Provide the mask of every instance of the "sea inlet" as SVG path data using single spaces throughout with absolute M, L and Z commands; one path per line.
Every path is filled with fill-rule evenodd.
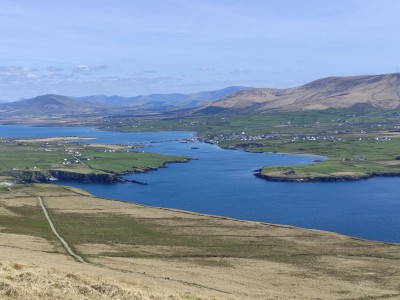
M 84 183 L 72 181 L 57 181 L 56 184 L 68 185 L 83 189 L 97 196 L 110 199 L 161 207 L 180 209 L 247 220 L 290 225 L 307 228 L 326 230 L 366 239 L 389 242 L 400 242 L 400 177 L 379 177 L 366 180 L 343 182 L 314 182 L 310 183 L 282 182 L 270 182 L 254 176 L 254 170 L 267 165 L 311 164 L 321 156 L 293 155 L 274 153 L 251 153 L 235 150 L 225 150 L 214 145 L 198 142 L 183 143 L 182 139 L 193 137 L 195 132 L 146 132 L 136 133 L 104 132 L 88 127 L 34 127 L 14 125 L 1 125 L 0 130 L 0 137 L 22 137 L 27 138 L 68 136 L 95 137 L 96 140 L 84 141 L 92 143 L 127 144 L 142 144 L 143 148 L 135 150 L 188 156 L 194 159 L 187 163 L 171 164 L 164 168 L 146 173 L 129 174 L 125 178 L 146 183 L 146 185 L 127 183 L 102 184 L 96 183 Z

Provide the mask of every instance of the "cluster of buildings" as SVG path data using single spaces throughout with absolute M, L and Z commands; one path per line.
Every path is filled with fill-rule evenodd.
M 345 139 L 339 137 L 333 136 L 296 136 L 291 138 L 291 142 L 304 141 L 324 141 L 337 142 L 341 142 Z
M 201 141 L 204 142 L 214 144 L 219 144 L 220 141 L 233 141 L 250 142 L 263 140 L 274 139 L 280 138 L 282 135 L 277 133 L 269 134 L 250 135 L 246 135 L 244 131 L 240 134 L 235 134 L 237 133 L 229 134 L 221 134 L 214 136 L 211 138 L 202 138 Z
M 64 158 L 62 162 L 63 165 L 70 165 L 74 163 L 81 163 L 80 159 L 77 157 L 82 157 L 82 155 L 79 151 L 75 151 L 70 149 L 65 149 L 65 152 L 72 156 L 72 159 Z

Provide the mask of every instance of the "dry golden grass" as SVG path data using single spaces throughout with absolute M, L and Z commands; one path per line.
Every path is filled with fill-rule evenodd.
M 155 208 L 99 199 L 77 190 L 51 186 L 35 185 L 0 194 L 1 204 L 11 211 L 20 212 L 22 218 L 26 212 L 36 212 L 36 196 L 40 195 L 51 213 L 58 230 L 89 264 L 80 264 L 65 254 L 59 243 L 44 232 L 34 233 L 13 232 L 5 223 L 0 231 L 0 299 L 400 299 L 400 245 L 365 241 L 327 232 L 237 220 L 186 212 Z M 115 231 L 109 232 L 103 226 L 115 226 Z
M 1 207 L 0 205 L 0 216 L 10 215 L 12 216 L 14 216 L 17 215 L 8 209 L 4 207 Z
M 133 284 L 127 284 L 121 281 L 110 278 L 104 278 L 73 272 L 65 272 L 52 268 L 48 268 L 31 264 L 22 264 L 6 261 L 0 262 L 0 293 L 1 299 L 83 299 L 114 299 L 125 300 L 153 299 L 164 299 L 167 297 L 170 299 L 178 299 L 177 297 L 159 292 L 149 290 L 144 286 L 137 286 Z

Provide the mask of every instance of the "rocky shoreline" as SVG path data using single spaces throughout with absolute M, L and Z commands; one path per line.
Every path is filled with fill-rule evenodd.
M 185 163 L 191 160 L 189 159 L 182 161 L 171 161 L 162 163 L 158 168 L 148 167 L 138 170 L 126 171 L 122 173 L 116 174 L 104 171 L 103 173 L 85 173 L 56 169 L 46 171 L 40 170 L 16 170 L 0 171 L 0 176 L 9 176 L 14 178 L 19 183 L 46 183 L 58 180 L 77 181 L 85 183 L 131 183 L 143 185 L 147 185 L 147 183 L 136 180 L 130 180 L 122 177 L 122 176 L 134 173 L 143 173 L 156 170 L 167 167 L 167 164 L 172 163 Z
M 90 182 L 109 183 L 118 182 L 119 180 L 118 176 L 113 174 L 105 173 L 86 173 L 88 174 L 76 172 L 63 170 L 36 171 L 38 170 L 13 170 L 11 171 L 4 171 L 0 172 L 0 175 L 13 177 L 19 183 L 45 183 L 57 180 L 57 179 L 66 180 L 75 180 L 83 182 Z

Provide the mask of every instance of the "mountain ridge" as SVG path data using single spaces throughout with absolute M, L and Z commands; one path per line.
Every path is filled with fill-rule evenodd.
M 125 114 L 134 116 L 138 116 L 160 114 L 193 108 L 206 103 L 211 102 L 238 91 L 252 88 L 246 87 L 233 86 L 222 89 L 213 91 L 206 91 L 189 94 L 181 94 L 177 93 L 169 94 L 154 94 L 142 96 L 126 97 L 115 95 L 111 96 L 101 95 L 96 95 L 81 97 L 71 97 L 62 95 L 50 94 L 41 95 L 33 98 L 10 102 L 0 103 L 0 116 L 5 117 L 14 117 L 31 116 L 38 117 L 86 116 L 90 115 L 95 116 L 116 115 Z
M 155 94 L 130 97 L 97 95 L 78 98 L 52 94 L 48 94 L 13 102 L 0 103 L 0 117 L 23 116 L 59 116 L 105 116 L 116 115 L 139 116 L 162 115 L 172 117 L 180 116 L 185 117 L 219 114 L 254 114 L 272 111 L 282 112 L 295 111 L 314 111 L 329 109 L 345 109 L 353 107 L 364 109 L 368 107 L 386 110 L 393 109 L 400 107 L 400 73 L 392 73 L 392 74 L 333 77 L 321 78 L 297 87 L 281 89 L 271 88 L 252 88 L 235 86 L 213 91 L 207 91 L 190 94 Z
M 96 105 L 89 103 L 85 103 L 75 98 L 61 95 L 51 94 L 47 94 L 28 99 L 26 99 L 12 102 L 0 103 L 0 115 L 29 115 L 27 116 L 35 115 L 59 115 L 90 114 L 94 114 L 104 110 L 106 108 L 101 105 Z
M 129 97 L 124 97 L 116 95 L 109 96 L 103 95 L 96 95 L 80 97 L 78 98 L 89 102 L 122 107 L 123 106 L 144 110 L 149 110 L 164 111 L 194 108 L 203 104 L 214 101 L 231 94 L 242 90 L 251 89 L 251 87 L 237 86 L 232 86 L 221 89 L 209 91 L 204 91 L 186 94 L 182 93 L 172 93 L 166 94 L 158 93 L 146 95 L 141 95 Z
M 266 88 L 257 88 L 250 90 L 241 91 L 196 109 L 191 113 L 198 114 L 207 114 L 212 112 L 243 111 L 255 113 L 262 113 L 270 110 L 279 111 L 295 111 L 322 110 L 332 108 L 342 109 L 361 104 L 383 109 L 393 109 L 400 106 L 400 73 L 393 73 L 391 74 L 337 77 L 327 77 L 313 81 L 298 87 L 282 89 Z

